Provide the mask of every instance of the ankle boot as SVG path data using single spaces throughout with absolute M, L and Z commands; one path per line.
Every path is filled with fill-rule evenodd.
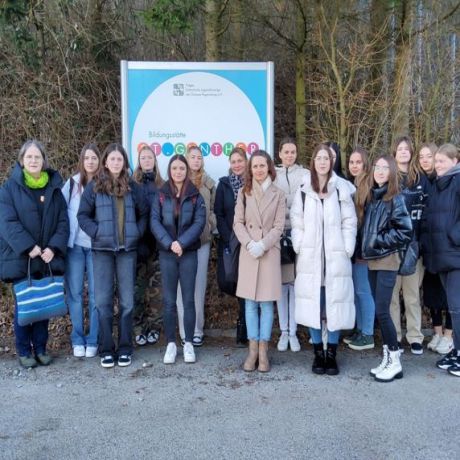
M 390 382 L 396 379 L 400 379 L 403 377 L 403 373 L 401 364 L 400 359 L 400 354 L 399 350 L 393 351 L 390 350 L 388 353 L 388 357 L 387 362 L 383 369 L 375 375 L 375 380 L 379 382 Z
M 238 318 L 237 324 L 236 337 L 236 341 L 237 345 L 239 345 L 246 346 L 248 342 L 247 335 L 247 331 L 245 322 L 244 318 Z
M 258 371 L 261 372 L 269 372 L 270 370 L 270 365 L 268 357 L 268 342 L 264 341 L 259 341 L 259 362 Z
M 370 372 L 371 376 L 375 377 L 378 373 L 382 371 L 386 365 L 388 360 L 388 353 L 389 353 L 387 345 L 383 345 L 383 357 L 381 363 L 376 367 L 371 369 Z
M 313 344 L 314 350 L 314 360 L 312 366 L 312 372 L 316 374 L 321 375 L 325 373 L 325 354 L 322 343 L 318 344 Z
M 333 375 L 337 375 L 339 373 L 339 369 L 337 364 L 336 359 L 337 344 L 332 344 L 328 343 L 327 346 L 325 362 L 325 370 L 326 374 L 333 376 Z
M 250 340 L 249 343 L 249 349 L 247 357 L 243 365 L 243 367 L 244 371 L 248 372 L 252 372 L 254 371 L 256 367 L 256 363 L 258 359 L 259 349 L 259 343 L 256 341 Z

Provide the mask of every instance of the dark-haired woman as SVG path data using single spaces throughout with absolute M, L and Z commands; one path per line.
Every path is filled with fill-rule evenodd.
M 183 349 L 184 362 L 193 364 L 196 360 L 193 344 L 196 317 L 195 312 L 195 286 L 197 267 L 197 251 L 200 246 L 200 237 L 206 223 L 206 207 L 203 199 L 198 190 L 189 179 L 189 165 L 183 155 L 173 155 L 168 165 L 168 179 L 156 195 L 152 206 L 150 220 L 150 228 L 157 241 L 162 279 L 163 297 L 163 319 L 167 345 L 163 361 L 165 365 L 175 363 L 177 352 L 176 340 L 177 318 L 177 292 L 179 281 L 181 285 L 184 314 L 185 341 Z
M 376 381 L 387 382 L 403 376 L 396 330 L 390 314 L 390 304 L 401 261 L 399 251 L 404 250 L 410 242 L 412 235 L 412 223 L 403 198 L 399 191 L 396 161 L 389 155 L 384 155 L 377 158 L 373 165 L 373 170 L 366 180 L 360 182 L 356 197 L 357 210 L 361 232 L 361 250 L 363 259 L 368 260 L 369 278 L 374 299 L 377 317 L 381 329 L 383 344 L 383 357 L 380 365 L 370 371 Z
M 43 147 L 38 141 L 30 140 L 23 144 L 19 152 L 18 160 L 11 175 L 0 190 L 0 279 L 7 282 L 20 282 L 30 276 L 36 280 L 49 275 L 49 267 L 54 275 L 64 274 L 69 227 L 66 204 L 61 191 L 62 179 L 58 172 L 49 168 L 46 154 Z M 49 365 L 53 359 L 46 351 L 48 336 L 48 320 L 39 321 L 26 326 L 19 326 L 17 318 L 17 304 L 15 301 L 14 326 L 16 348 L 20 363 L 23 367 L 32 368 L 38 364 Z M 27 272 L 30 260 L 30 273 Z
M 142 192 L 139 186 L 129 178 L 129 164 L 127 155 L 121 144 L 113 143 L 106 148 L 102 157 L 100 171 L 93 181 L 88 184 L 83 193 L 77 217 L 81 228 L 91 237 L 92 243 L 95 292 L 95 300 L 99 321 L 99 351 L 101 358 L 101 367 L 110 368 L 115 365 L 115 352 L 118 356 L 118 365 L 122 367 L 131 365 L 132 345 L 132 322 L 137 246 L 140 237 L 144 234 L 148 212 Z M 118 342 L 116 348 L 113 337 L 114 306 L 113 301 L 115 286 L 118 293 L 119 308 L 118 331 Z
M 273 161 L 266 151 L 259 150 L 253 153 L 249 161 L 244 186 L 238 193 L 234 221 L 234 231 L 241 244 L 238 279 L 236 295 L 245 299 L 246 324 L 249 342 L 249 352 L 244 364 L 244 370 L 250 372 L 255 370 L 257 359 L 259 363 L 258 368 L 259 372 L 268 372 L 270 368 L 268 349 L 273 324 L 274 302 L 281 298 L 281 276 L 280 239 L 285 223 L 285 193 L 273 184 L 276 174 Z
M 351 260 L 355 248 L 356 232 L 356 214 L 350 190 L 351 184 L 347 184 L 333 172 L 333 150 L 325 144 L 320 144 L 314 151 L 311 161 L 310 175 L 297 191 L 291 209 L 291 217 L 293 247 L 298 256 L 296 266 L 295 293 L 297 323 L 309 327 L 315 354 L 312 371 L 317 374 L 337 375 L 339 371 L 336 359 L 340 330 L 353 328 L 355 321 L 355 315 Z M 321 325 L 325 318 L 328 336 L 326 353 L 323 347 Z

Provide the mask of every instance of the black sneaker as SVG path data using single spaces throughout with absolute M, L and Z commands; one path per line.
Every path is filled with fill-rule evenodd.
M 196 347 L 201 347 L 203 345 L 204 341 L 202 336 L 194 336 L 192 342 L 193 346 Z
M 124 354 L 122 355 L 120 355 L 118 359 L 118 366 L 123 367 L 129 366 L 131 363 L 131 356 Z
M 451 366 L 447 369 L 448 373 L 455 376 L 460 377 L 460 359 L 457 359 L 457 362 Z
M 106 368 L 110 368 L 114 367 L 115 363 L 114 359 L 112 355 L 107 355 L 103 357 L 102 357 L 100 362 L 102 367 Z
M 436 366 L 440 369 L 446 370 L 455 365 L 459 365 L 459 362 L 457 354 L 457 350 L 453 349 L 452 351 L 436 362 Z
M 410 348 L 411 346 L 411 353 L 417 355 L 422 355 L 423 353 L 423 345 L 419 343 L 411 343 Z

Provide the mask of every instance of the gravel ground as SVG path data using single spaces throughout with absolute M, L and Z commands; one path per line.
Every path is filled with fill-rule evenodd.
M 338 377 L 318 376 L 311 374 L 312 353 L 310 348 L 299 353 L 271 351 L 273 369 L 269 374 L 245 373 L 240 369 L 246 350 L 233 347 L 230 340 L 208 339 L 206 345 L 197 351 L 197 364 L 184 364 L 180 353 L 176 365 L 162 365 L 163 345 L 136 350 L 132 365 L 126 368 L 102 369 L 98 359 L 77 359 L 62 353 L 51 366 L 28 370 L 21 369 L 11 354 L 0 354 L 0 382 L 2 393 L 0 408 L 0 459 L 136 459 L 140 458 L 259 459 L 277 458 L 296 459 L 314 458 L 329 459 L 460 459 L 460 445 L 458 441 L 460 413 L 460 380 L 434 367 L 437 356 L 429 351 L 418 357 L 407 352 L 403 355 L 404 379 L 386 384 L 375 383 L 367 373 L 379 360 L 378 350 L 355 352 L 341 348 L 338 355 L 341 372 Z

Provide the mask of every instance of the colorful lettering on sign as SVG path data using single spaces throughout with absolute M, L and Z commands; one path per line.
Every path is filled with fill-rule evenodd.
M 222 155 L 229 156 L 234 147 L 242 148 L 245 151 L 250 155 L 260 148 L 256 142 L 250 142 L 247 144 L 243 142 L 238 142 L 235 144 L 231 142 L 219 143 L 221 142 L 214 142 L 211 144 L 207 142 L 202 142 L 198 144 L 194 142 L 190 142 L 186 144 L 179 142 L 175 144 L 168 142 L 161 144 L 157 142 L 152 142 L 150 146 L 153 152 L 158 156 L 162 154 L 169 157 L 175 154 L 185 154 L 188 148 L 199 145 L 202 152 L 203 156 L 207 156 L 211 155 L 217 157 Z

